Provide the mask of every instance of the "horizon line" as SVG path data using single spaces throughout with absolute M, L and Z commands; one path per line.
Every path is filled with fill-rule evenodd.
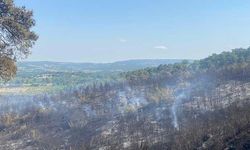
M 22 63 L 35 62 L 33 63 L 38 62 L 44 62 L 59 63 L 67 63 L 82 64 L 108 64 L 116 63 L 130 61 L 145 61 L 149 60 L 148 61 L 152 60 L 156 61 L 159 60 L 157 61 L 166 60 L 190 60 L 188 61 L 193 60 L 199 60 L 197 59 L 186 59 L 168 58 L 164 59 L 162 58 L 158 59 L 150 58 L 146 58 L 144 59 L 130 59 L 120 60 L 108 62 L 89 62 L 85 61 L 87 62 L 81 61 L 83 62 L 77 61 L 76 62 L 70 61 L 61 61 L 45 60 L 25 60 L 17 61 L 17 63 Z

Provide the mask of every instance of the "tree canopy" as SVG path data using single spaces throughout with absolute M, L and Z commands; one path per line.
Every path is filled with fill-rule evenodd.
M 26 58 L 30 53 L 30 49 L 34 44 L 38 37 L 35 32 L 31 30 L 34 25 L 35 27 L 35 21 L 33 18 L 33 12 L 29 10 L 28 10 L 24 7 L 18 7 L 14 4 L 13 0 L 0 0 L 0 78 L 4 80 L 8 80 L 12 78 L 16 73 L 17 68 L 16 67 L 16 61 L 22 59 Z
M 250 72 L 250 48 L 245 49 L 239 48 L 240 49 L 235 49 L 229 52 L 223 52 L 220 54 L 214 54 L 204 59 L 198 60 L 192 62 L 184 61 L 181 63 L 162 65 L 158 67 L 154 68 L 148 68 L 134 71 L 123 74 L 127 80 L 130 84 L 135 85 L 149 83 L 164 83 L 168 82 L 177 81 L 182 78 L 187 79 L 185 78 L 192 77 L 197 77 L 198 75 L 203 76 L 209 76 L 220 79 L 236 78 L 241 79 L 249 78 Z

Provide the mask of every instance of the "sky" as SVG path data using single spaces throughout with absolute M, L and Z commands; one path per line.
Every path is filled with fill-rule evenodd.
M 214 53 L 218 53 L 240 47 L 245 48 L 250 46 L 250 0 L 15 0 L 17 6 L 24 6 L 34 11 L 34 17 L 36 21 L 36 25 L 33 29 L 40 36 L 35 46 L 31 49 L 32 53 L 27 60 L 30 61 L 48 61 L 71 62 L 111 62 L 132 59 L 199 59 L 204 58 Z

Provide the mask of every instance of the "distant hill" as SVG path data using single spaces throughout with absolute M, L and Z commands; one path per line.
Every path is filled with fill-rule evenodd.
M 19 72 L 25 71 L 26 72 L 48 72 L 46 71 L 53 72 L 93 72 L 106 71 L 110 72 L 119 71 L 129 71 L 146 68 L 149 67 L 154 67 L 158 66 L 162 64 L 169 64 L 178 63 L 182 61 L 181 59 L 144 59 L 140 60 L 134 60 L 120 61 L 112 63 L 80 63 L 60 62 L 39 61 L 35 62 L 22 62 L 18 63 Z
M 36 93 L 41 93 L 45 91 L 51 91 L 65 89 L 63 88 L 75 87 L 79 85 L 88 85 L 97 82 L 104 82 L 117 81 L 122 79 L 119 75 L 121 72 L 134 71 L 139 69 L 143 69 L 147 68 L 156 67 L 162 64 L 171 64 L 183 61 L 179 59 L 161 59 L 157 60 L 145 59 L 143 60 L 134 60 L 122 61 L 111 63 L 81 63 L 59 62 L 38 61 L 36 62 L 19 62 L 17 76 L 12 80 L 6 83 L 0 82 L 0 86 L 11 88 L 9 89 L 4 89 L 0 90 L 0 94 L 7 93 L 29 93 L 27 94 Z

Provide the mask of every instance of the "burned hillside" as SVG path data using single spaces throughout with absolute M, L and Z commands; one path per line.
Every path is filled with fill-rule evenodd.
M 122 79 L 115 83 L 98 83 L 90 86 L 80 87 L 63 91 L 50 95 L 23 96 L 1 97 L 0 126 L 0 149 L 104 149 L 215 149 L 250 149 L 250 110 L 248 109 L 250 105 L 250 49 L 238 49 L 231 52 L 227 52 L 190 63 L 186 61 L 180 63 L 168 65 L 164 65 L 154 68 L 149 68 L 120 74 Z

